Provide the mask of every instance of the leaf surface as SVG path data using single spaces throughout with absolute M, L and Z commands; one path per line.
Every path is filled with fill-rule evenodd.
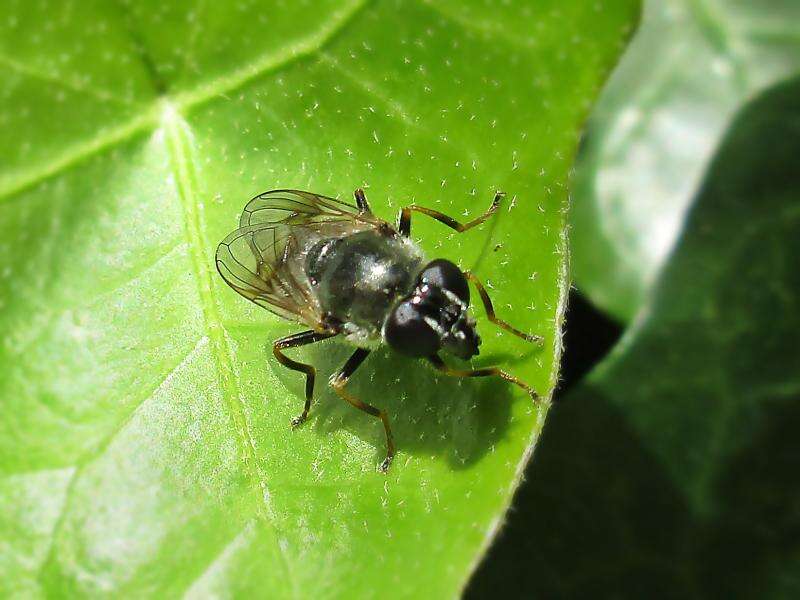
M 478 366 L 500 362 L 549 398 L 556 379 L 567 276 L 565 239 L 566 181 L 585 112 L 637 20 L 637 2 L 624 0 L 598 6 L 550 1 L 529 5 L 352 1 L 311 3 L 7 2 L 0 23 L 0 136 L 11 143 L 0 145 L 0 374 L 0 596 L 311 597 L 454 596 L 496 529 L 547 412 L 500 381 L 460 381 L 439 377 L 419 363 L 376 351 L 353 380 L 352 392 L 388 410 L 400 451 L 388 476 L 375 471 L 385 449 L 380 423 L 342 404 L 325 387 L 326 376 L 345 362 L 349 349 L 333 340 L 294 355 L 319 367 L 317 400 L 307 425 L 292 432 L 288 422 L 302 407 L 303 377 L 274 364 L 271 341 L 299 329 L 242 300 L 216 276 L 214 247 L 235 225 L 246 199 L 269 188 L 294 187 L 345 198 L 363 185 L 376 212 L 387 219 L 411 200 L 463 218 L 484 211 L 497 188 L 508 192 L 508 201 L 493 224 L 461 236 L 418 218 L 413 229 L 429 256 L 449 256 L 487 281 L 499 314 L 546 339 L 541 350 L 497 333 L 478 312 L 484 343 Z

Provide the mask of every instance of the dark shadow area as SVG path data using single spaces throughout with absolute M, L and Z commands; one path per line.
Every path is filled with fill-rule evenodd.
M 800 396 L 776 399 L 757 421 L 757 435 L 729 461 L 729 467 L 717 478 L 714 490 L 714 516 L 706 517 L 689 508 L 659 461 L 650 455 L 619 411 L 594 388 L 578 389 L 573 401 L 553 408 L 539 448 L 525 475 L 531 484 L 520 486 L 506 524 L 487 559 L 472 578 L 465 597 L 471 600 L 487 598 L 734 598 L 792 597 L 797 583 L 787 578 L 786 588 L 776 590 L 771 582 L 776 566 L 782 563 L 788 573 L 800 550 L 800 475 L 796 433 L 800 427 Z
M 555 598 L 639 597 L 684 598 L 692 595 L 688 582 L 683 582 L 679 567 L 664 560 L 664 556 L 680 553 L 680 533 L 688 528 L 686 508 L 656 460 L 650 457 L 614 407 L 592 390 L 580 390 L 569 403 L 553 406 L 535 457 L 526 470 L 526 483 L 519 488 L 505 526 L 487 558 L 471 580 L 465 597 L 474 600 L 486 598 Z M 616 565 L 620 570 L 605 572 L 606 565 Z M 631 471 L 641 474 L 640 478 L 630 478 Z M 653 594 L 654 589 L 665 590 L 663 595 Z M 663 555 L 653 554 L 653 548 L 659 548 Z
M 398 451 L 411 453 L 443 456 L 454 469 L 464 468 L 475 462 L 504 436 L 509 424 L 511 402 L 515 401 L 509 383 L 495 378 L 469 379 L 454 378 L 440 374 L 420 360 L 409 359 L 382 348 L 372 352 L 350 381 L 346 388 L 358 398 L 388 412 Z M 385 436 L 380 420 L 351 406 L 337 396 L 328 385 L 328 377 L 343 365 L 355 348 L 344 342 L 333 339 L 286 353 L 294 358 L 314 365 L 317 369 L 315 396 L 308 422 L 298 429 L 298 433 L 313 431 L 323 444 L 327 434 L 342 428 L 375 446 L 374 462 L 379 463 L 385 455 Z M 269 364 L 277 376 L 297 398 L 296 414 L 301 411 L 304 394 L 305 376 L 270 360 Z M 481 365 L 502 363 L 502 356 L 488 355 L 482 358 Z M 286 415 L 287 423 L 296 413 Z M 271 346 L 265 350 L 271 354 Z
M 564 428 L 572 421 L 571 412 L 580 413 L 580 408 L 568 409 L 558 405 L 566 395 L 611 349 L 622 334 L 622 326 L 597 309 L 576 290 L 570 289 L 564 336 L 564 353 L 562 357 L 561 376 L 554 398 L 556 405 L 551 411 L 536 460 L 529 463 L 522 482 L 517 492 L 506 526 L 470 582 L 465 594 L 467 598 L 487 598 L 496 595 L 497 590 L 503 590 L 512 597 L 524 597 L 528 594 L 540 594 L 541 590 L 530 582 L 530 565 L 535 555 L 540 553 L 541 546 L 528 527 L 535 514 L 528 514 L 525 509 L 534 505 L 536 493 L 533 482 L 549 475 L 534 472 L 534 463 L 538 465 L 542 462 L 541 454 L 551 445 L 559 445 L 559 440 L 549 441 L 552 436 L 570 435 L 568 430 L 552 433 L 556 422 L 564 420 Z M 583 415 L 586 427 L 592 427 L 591 417 Z M 576 501 L 591 495 L 587 492 L 578 492 Z M 572 480 L 568 474 L 560 483 L 565 486 Z M 557 502 L 558 493 L 553 489 L 552 501 Z M 581 524 L 575 523 L 571 526 L 579 531 Z M 594 438 L 589 431 L 585 442 Z M 566 413 L 559 418 L 558 413 Z
M 719 502 L 717 519 L 703 526 L 694 561 L 701 587 L 709 591 L 707 596 L 731 598 L 796 597 L 798 582 L 786 580 L 786 589 L 773 589 L 770 581 L 776 569 L 798 574 L 798 554 L 800 546 L 800 447 L 797 443 L 797 433 L 800 429 L 800 393 L 790 397 L 771 399 L 769 410 L 760 417 L 756 435 L 735 455 L 717 481 L 714 493 Z
M 571 289 L 570 291 L 563 338 L 564 348 L 562 359 L 559 384 L 553 399 L 561 401 L 566 398 L 566 393 L 576 384 L 597 364 L 605 357 L 624 332 L 621 324 L 596 308 L 578 291 Z

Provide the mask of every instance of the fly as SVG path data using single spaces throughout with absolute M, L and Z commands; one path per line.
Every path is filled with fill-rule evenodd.
M 497 367 L 458 370 L 447 365 L 439 355 L 445 352 L 466 360 L 478 354 L 481 341 L 469 310 L 470 296 L 469 281 L 475 286 L 490 322 L 529 342 L 540 343 L 542 338 L 524 333 L 497 317 L 485 287 L 470 271 L 463 272 L 452 262 L 445 259 L 426 261 L 420 248 L 410 238 L 412 212 L 422 213 L 461 233 L 483 223 L 496 212 L 504 194 L 498 191 L 486 213 L 464 224 L 438 211 L 413 204 L 400 210 L 396 227 L 374 215 L 361 188 L 354 191 L 355 205 L 306 191 L 277 189 L 258 195 L 245 206 L 238 228 L 221 242 L 216 253 L 216 267 L 227 284 L 245 298 L 283 318 L 306 325 L 309 329 L 274 341 L 273 354 L 282 365 L 306 375 L 304 410 L 290 422 L 294 428 L 306 421 L 313 399 L 315 367 L 290 359 L 283 351 L 341 335 L 357 349 L 329 381 L 336 394 L 354 407 L 381 420 L 385 431 L 387 454 L 378 469 L 386 472 L 396 452 L 387 412 L 356 398 L 345 388 L 350 379 L 372 350 L 383 343 L 401 354 L 421 358 L 446 375 L 461 377 L 497 376 L 525 390 L 536 401 L 537 393 L 527 384 Z

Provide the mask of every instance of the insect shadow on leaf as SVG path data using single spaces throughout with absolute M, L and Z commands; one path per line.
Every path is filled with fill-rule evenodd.
M 477 461 L 504 437 L 510 423 L 512 403 L 516 401 L 508 384 L 496 378 L 487 378 L 467 381 L 440 374 L 416 360 L 394 354 L 385 347 L 374 352 L 348 386 L 353 395 L 372 400 L 389 413 L 395 438 L 402 441 L 402 450 L 408 454 L 444 457 L 453 469 L 466 468 Z M 334 339 L 309 346 L 298 352 L 297 360 L 316 366 L 317 386 L 308 424 L 323 438 L 338 430 L 345 430 L 375 446 L 377 460 L 383 457 L 383 435 L 372 419 L 364 419 L 361 414 L 341 401 L 326 383 L 352 352 L 351 347 Z M 304 395 L 304 379 L 273 360 L 269 360 L 270 367 L 276 376 L 291 393 L 290 398 L 280 405 L 293 408 L 301 406 Z M 271 345 L 264 345 L 265 356 L 271 355 Z

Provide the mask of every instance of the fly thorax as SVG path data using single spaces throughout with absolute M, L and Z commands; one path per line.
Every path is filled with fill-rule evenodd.
M 388 312 L 398 299 L 411 291 L 422 259 L 417 250 L 402 240 L 370 230 L 357 233 L 341 238 L 320 240 L 309 249 L 306 258 L 306 272 L 312 290 L 316 295 L 322 309 L 345 323 L 350 323 L 366 331 L 368 336 L 376 336 Z

